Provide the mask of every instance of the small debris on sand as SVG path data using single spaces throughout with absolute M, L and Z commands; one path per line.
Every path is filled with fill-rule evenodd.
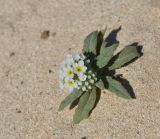
M 15 52 L 11 52 L 10 55 L 10 57 L 15 56 Z
M 50 31 L 48 30 L 46 30 L 42 32 L 41 35 L 41 39 L 43 39 L 43 40 L 48 38 L 50 35 Z

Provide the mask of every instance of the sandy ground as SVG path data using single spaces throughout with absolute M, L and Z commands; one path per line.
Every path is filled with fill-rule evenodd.
M 84 137 L 87 139 L 160 139 L 160 0 L 0 0 L 0 139 L 80 139 Z M 118 35 L 121 49 L 125 45 L 135 42 L 139 42 L 143 46 L 144 56 L 139 59 L 134 63 L 118 71 L 124 74 L 122 75 L 129 80 L 134 89 L 137 99 L 131 100 L 125 100 L 117 97 L 108 92 L 107 94 L 103 94 L 99 103 L 93 112 L 89 119 L 83 121 L 78 125 L 72 125 L 72 118 L 74 110 L 70 111 L 67 109 L 59 113 L 57 110 L 60 103 L 68 93 L 60 91 L 58 87 L 58 75 L 59 63 L 63 60 L 69 49 L 74 53 L 78 52 L 82 49 L 83 41 L 86 35 L 92 31 L 104 25 L 108 27 L 107 33 L 121 25 L 122 29 Z M 52 33 L 48 39 L 41 39 L 41 34 L 44 30 L 48 30 Z

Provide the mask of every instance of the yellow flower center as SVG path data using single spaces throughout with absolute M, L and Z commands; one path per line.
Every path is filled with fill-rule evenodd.
M 70 68 L 67 72 L 68 77 L 69 76 L 73 74 L 73 72 Z
M 76 70 L 77 72 L 81 72 L 82 71 L 82 67 L 78 66 L 77 65 Z
M 68 86 L 73 86 L 75 84 L 71 81 L 69 81 L 67 82 Z

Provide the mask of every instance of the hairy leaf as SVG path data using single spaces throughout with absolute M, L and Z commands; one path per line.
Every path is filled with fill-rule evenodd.
M 89 116 L 90 111 L 91 111 L 95 104 L 96 98 L 96 89 L 97 88 L 93 87 L 92 92 L 91 90 L 89 98 L 86 104 L 82 113 L 82 117 L 84 118 L 88 118 Z
M 83 92 L 81 91 L 76 90 L 78 89 L 74 89 L 73 92 L 68 95 L 61 103 L 59 107 L 59 111 L 61 111 L 62 110 L 70 104 L 79 97 L 80 97 Z
M 111 77 L 107 76 L 106 78 L 108 83 L 108 90 L 109 90 L 117 95 L 117 96 L 122 97 L 128 99 L 132 98 L 131 97 L 127 90 L 124 88 L 120 82 L 116 80 Z
M 90 93 L 89 92 L 85 92 L 80 98 L 78 105 L 78 106 L 75 111 L 74 118 L 73 116 L 73 121 L 76 125 L 77 124 L 82 120 L 83 120 L 82 113 L 85 106 L 89 98 Z
M 132 46 L 127 46 L 122 50 L 118 53 L 118 54 L 113 57 L 113 59 L 116 58 L 114 62 L 109 68 L 109 70 L 114 70 L 121 67 L 125 64 L 129 62 L 135 58 L 141 55 L 139 54 L 136 47 Z
M 102 68 L 107 65 L 110 60 L 112 57 L 114 52 L 118 45 L 118 43 L 116 43 L 112 45 L 107 47 L 107 42 L 103 41 L 100 51 L 100 54 L 97 58 L 97 66 L 100 68 Z
M 101 79 L 95 84 L 99 89 L 104 90 L 105 88 L 103 81 Z
M 80 99 L 78 106 L 78 107 L 75 112 L 73 119 L 74 123 L 77 124 L 82 120 L 86 118 L 88 118 L 90 112 L 94 106 L 95 105 L 96 97 L 96 88 L 94 87 L 91 92 L 87 92 L 83 95 L 82 96 Z
M 96 55 L 97 53 L 97 48 L 98 36 L 99 32 L 97 31 L 93 31 L 95 32 L 90 33 L 86 38 L 84 41 L 84 46 L 82 51 L 84 52 L 82 53 L 92 53 Z

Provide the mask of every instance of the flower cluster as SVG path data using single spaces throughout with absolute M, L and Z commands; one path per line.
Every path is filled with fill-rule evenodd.
M 81 89 L 83 91 L 90 90 L 97 79 L 95 74 L 93 73 L 91 69 L 88 68 L 90 63 L 90 60 L 86 58 L 83 54 L 78 54 L 74 56 L 73 56 L 70 54 L 68 54 L 65 60 L 62 64 L 62 68 L 61 66 L 59 77 L 60 76 L 60 89 L 67 88 L 71 91 L 75 88 L 77 89 Z

